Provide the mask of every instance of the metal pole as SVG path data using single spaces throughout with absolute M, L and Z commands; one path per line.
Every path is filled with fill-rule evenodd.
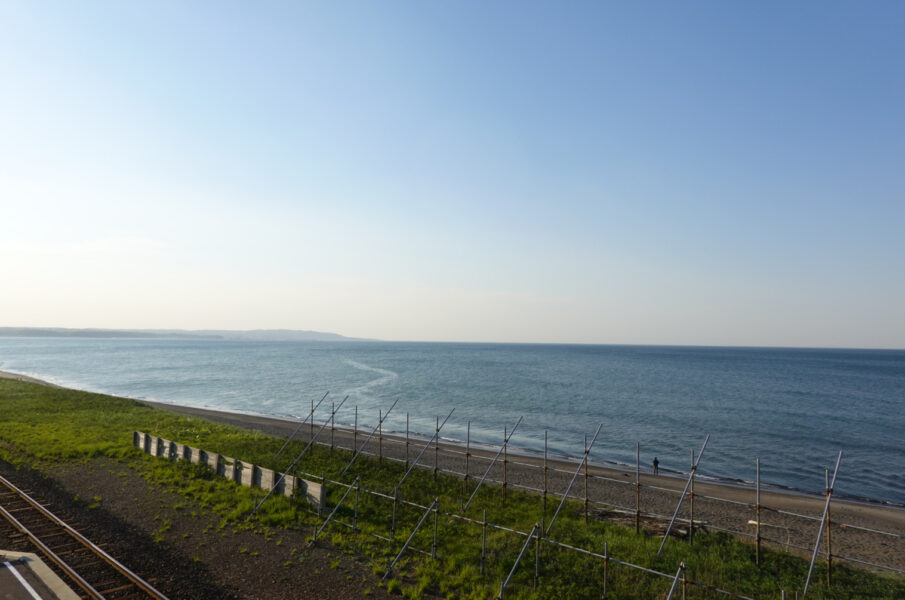
M 603 600 L 607 600 L 608 570 L 609 557 L 608 546 L 608 542 L 605 542 L 604 551 L 604 563 L 603 586 Z
M 545 428 L 544 437 L 543 473 L 542 522 L 544 525 L 547 509 L 548 481 L 548 467 L 547 463 L 548 447 L 548 432 Z
M 359 503 L 360 491 L 361 487 L 360 478 L 357 478 L 354 515 L 353 518 L 353 529 L 357 530 L 357 521 L 359 509 Z
M 636 441 L 636 451 L 635 494 L 636 503 L 635 522 L 636 534 L 640 534 L 640 492 L 641 488 L 640 475 L 640 442 Z
M 409 467 L 404 475 L 396 485 L 396 490 L 402 485 L 418 463 L 421 457 L 430 445 L 438 436 L 439 432 L 454 412 L 455 408 L 453 408 L 444 420 L 442 424 L 439 425 L 433 437 L 424 445 L 416 458 Z
M 826 514 L 826 536 L 827 581 L 827 586 L 831 588 L 832 582 L 832 564 L 831 541 L 831 510 L 828 503 Z M 825 492 L 828 498 L 830 493 L 829 484 L 829 474 L 828 469 L 825 469 L 825 482 L 826 488 Z
M 547 535 L 550 531 L 569 494 L 570 490 L 582 468 L 582 463 L 579 463 L 578 467 L 573 475 L 572 479 L 563 496 L 561 501 L 552 518 L 544 534 Z M 598 427 L 592 440 L 590 445 L 585 447 L 585 457 L 589 453 L 597 438 L 602 427 L 602 422 Z
M 335 424 L 334 420 L 335 410 L 335 402 L 331 402 L 331 417 L 330 421 L 331 425 L 330 445 L 330 449 L 331 455 L 334 451 L 334 446 Z
M 681 576 L 685 568 L 685 562 L 681 562 L 675 576 L 671 587 L 666 600 L 671 600 L 676 589 Z
M 439 498 L 435 498 L 435 499 L 422 516 L 419 522 L 411 533 L 404 545 L 392 562 L 389 565 L 382 578 L 383 580 L 387 577 L 406 549 L 407 549 L 415 535 L 430 514 L 434 507 L 439 502 Z
M 760 566 L 761 545 L 760 516 L 761 509 L 760 504 L 760 461 L 759 457 L 756 457 L 756 496 L 755 500 L 756 524 L 756 562 L 757 566 Z
M 383 422 L 382 409 L 379 409 L 378 435 L 378 462 L 382 465 L 383 456 L 382 449 L 382 424 Z
M 508 456 L 507 447 L 508 446 L 507 441 L 508 439 L 506 426 L 504 424 L 504 433 L 503 456 L 503 471 L 502 494 L 502 498 L 505 503 L 506 498 L 507 480 L 507 460 Z
M 406 424 L 405 447 L 405 466 L 407 470 L 409 463 L 409 414 L 407 411 L 406 416 Z
M 435 560 L 437 555 L 438 537 L 439 509 L 438 502 L 434 502 L 434 523 L 433 540 L 431 552 L 431 558 Z
M 339 475 L 340 476 L 344 475 L 362 452 L 364 448 L 377 430 L 382 424 L 382 420 L 373 429 L 361 446 L 355 453 L 350 461 L 344 469 Z M 398 402 L 398 397 L 397 399 L 384 415 L 383 413 L 381 418 L 385 420 Z
M 482 529 L 482 541 L 481 548 L 480 571 L 481 575 L 485 575 L 486 547 L 487 519 L 487 512 L 485 508 L 483 512 Z
M 312 436 L 308 443 L 286 470 L 286 472 L 282 473 L 276 483 L 255 506 L 251 514 L 252 517 L 260 507 L 278 487 L 281 482 L 285 479 L 287 473 L 290 472 L 313 444 L 317 438 L 326 426 L 329 420 L 325 420 L 316 434 Z M 348 397 L 348 396 L 340 403 L 339 408 L 343 404 Z
M 348 488 L 322 525 L 317 529 L 315 531 L 312 539 L 309 543 L 309 546 L 315 543 L 319 535 L 334 516 L 349 494 L 359 481 L 356 477 L 356 481 Z
M 357 446 L 358 422 L 358 408 L 356 404 L 354 412 L 353 440 L 353 445 L 352 449 L 354 450 Z
M 463 481 L 463 485 L 467 483 L 469 476 L 470 449 L 470 419 L 467 422 L 466 444 L 465 463 L 465 472 Z
M 312 417 L 309 428 L 309 440 L 313 435 L 313 427 L 314 423 Z M 315 409 L 313 399 L 311 401 L 311 414 L 313 415 Z
M 289 443 L 299 431 L 308 420 L 309 418 L 313 418 L 313 409 L 306 418 L 300 422 L 296 429 L 287 439 L 281 447 L 274 456 L 275 459 L 280 455 Z M 318 403 L 316 408 L 319 407 L 321 402 L 326 398 L 329 393 L 329 390 L 322 398 Z
M 585 449 L 583 463 L 584 461 L 584 502 L 585 524 L 587 525 L 589 518 L 589 482 L 588 463 L 587 440 L 587 434 L 585 434 L 584 441 Z
M 810 564 L 808 573 L 802 595 L 802 597 L 806 597 L 807 592 L 811 579 L 820 545 L 821 540 L 826 523 L 834 486 L 842 456 L 842 450 L 838 455 L 832 480 L 827 490 L 825 507 L 823 516 L 819 527 L 817 539 L 815 543 L 814 550 Z
M 659 557 L 668 538 L 672 527 L 675 521 L 693 478 L 698 464 L 701 459 L 709 441 L 710 434 L 708 434 L 705 439 L 699 454 L 694 465 L 692 465 L 691 472 L 682 494 L 680 498 L 660 546 L 657 555 Z
M 695 483 L 693 466 L 694 467 L 695 452 L 693 448 L 691 451 L 691 482 L 689 500 L 690 498 L 689 535 L 689 543 L 693 546 L 694 536 L 694 483 Z
M 523 417 L 519 417 L 518 421 L 509 434 L 508 438 L 504 442 L 504 446 L 497 453 L 491 462 L 471 496 L 462 509 L 462 513 L 463 515 L 475 497 L 478 491 L 483 483 L 508 442 L 514 434 L 518 427 Z
M 395 537 L 397 514 L 397 511 L 399 499 L 398 492 L 398 486 L 394 491 L 393 506 L 392 510 L 391 533 L 390 535 L 391 539 Z
M 439 422 L 439 416 L 436 416 L 435 431 L 434 439 L 435 439 L 434 445 L 435 453 L 435 457 L 433 473 L 434 479 L 436 480 L 438 476 L 438 466 L 439 444 L 439 433 L 440 429 Z
M 502 598 L 505 590 L 514 574 L 532 539 L 536 535 L 539 528 L 539 524 L 535 524 L 516 560 L 507 577 L 502 584 L 497 598 Z

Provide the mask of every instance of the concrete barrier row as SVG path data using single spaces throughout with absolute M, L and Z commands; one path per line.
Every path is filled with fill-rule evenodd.
M 277 472 L 214 452 L 210 452 L 168 440 L 136 430 L 133 434 L 133 445 L 149 455 L 178 460 L 188 460 L 193 463 L 206 465 L 219 475 L 242 485 L 267 490 L 273 489 L 275 493 L 291 497 L 305 497 L 308 502 L 320 511 L 324 507 L 325 497 L 325 487 L 321 484 L 290 475 L 282 476 Z

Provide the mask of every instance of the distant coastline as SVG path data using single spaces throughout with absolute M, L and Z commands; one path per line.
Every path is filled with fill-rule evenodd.
M 303 330 L 273 329 L 249 330 L 191 330 L 169 329 L 119 329 L 35 327 L 0 327 L 0 337 L 54 337 L 77 338 L 102 338 L 147 339 L 160 338 L 255 341 L 324 341 L 339 342 L 374 341 L 361 338 L 353 338 L 334 333 Z

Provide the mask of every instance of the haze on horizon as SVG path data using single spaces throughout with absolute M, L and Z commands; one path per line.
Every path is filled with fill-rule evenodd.
M 905 35 L 905 4 L 900 2 L 618 3 L 392 3 L 36 2 L 13 0 L 0 4 L 0 326 L 132 329 L 300 329 L 387 340 L 411 340 L 905 348 Z

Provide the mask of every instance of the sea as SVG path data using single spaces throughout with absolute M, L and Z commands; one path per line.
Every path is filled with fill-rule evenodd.
M 445 440 L 498 446 L 510 434 L 510 446 L 526 453 L 548 452 L 578 458 L 601 426 L 589 456 L 594 463 L 636 467 L 636 443 L 644 471 L 657 456 L 661 472 L 684 474 L 710 434 L 697 470 L 699 477 L 740 484 L 754 482 L 758 458 L 762 485 L 822 495 L 840 450 L 843 454 L 834 493 L 845 498 L 905 506 L 905 350 L 880 350 L 584 345 L 371 342 L 280 342 L 189 339 L 0 338 L 0 369 L 37 377 L 63 386 L 133 398 L 248 414 L 303 419 L 316 403 L 315 422 L 324 422 L 337 405 L 336 422 L 370 429 L 383 417 L 385 430 L 430 437 L 439 420 Z

